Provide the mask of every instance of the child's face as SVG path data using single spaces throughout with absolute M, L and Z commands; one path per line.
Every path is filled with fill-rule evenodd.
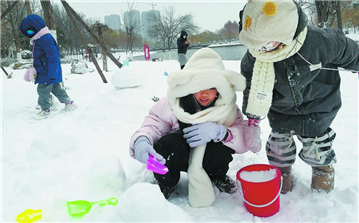
M 281 47 L 282 46 L 281 44 L 283 43 L 275 41 L 271 41 L 269 42 L 264 46 L 263 46 L 259 49 L 258 50 L 258 51 L 267 52 L 271 52 Z
M 199 105 L 206 106 L 212 102 L 216 97 L 217 93 L 217 89 L 213 88 L 214 89 L 209 89 L 197 92 L 198 93 L 194 93 L 194 96 L 197 101 L 201 104 Z

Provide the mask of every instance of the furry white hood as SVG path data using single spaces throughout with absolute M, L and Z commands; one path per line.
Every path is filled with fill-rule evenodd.
M 220 56 L 212 50 L 208 48 L 204 48 L 197 51 L 189 60 L 183 70 L 175 71 L 169 74 L 167 79 L 168 87 L 167 96 L 168 94 L 169 101 L 173 106 L 176 102 L 176 99 L 191 94 L 204 90 L 212 88 L 216 88 L 220 95 L 214 106 L 219 106 L 231 102 L 236 96 L 235 91 L 243 91 L 246 86 L 246 79 L 240 74 L 231 70 L 226 70 Z

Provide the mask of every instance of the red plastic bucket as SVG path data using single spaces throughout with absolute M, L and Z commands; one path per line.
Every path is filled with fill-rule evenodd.
M 248 211 L 254 215 L 260 217 L 267 217 L 271 216 L 275 214 L 279 211 L 280 207 L 280 197 L 279 197 L 282 185 L 282 177 L 281 173 L 279 169 L 273 166 L 265 164 L 254 164 L 241 168 L 237 173 L 237 185 L 239 188 L 239 192 L 245 203 L 245 206 Z M 276 175 L 273 179 L 263 182 L 253 182 L 247 181 L 241 178 L 241 173 L 244 171 L 250 172 L 257 171 L 267 171 L 272 169 L 276 169 Z

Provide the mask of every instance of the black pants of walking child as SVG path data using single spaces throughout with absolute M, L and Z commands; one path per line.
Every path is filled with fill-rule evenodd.
M 170 171 L 166 174 L 162 175 L 154 173 L 154 176 L 158 181 L 160 183 L 167 186 L 173 186 L 177 184 L 180 178 L 180 172 L 183 171 L 187 172 L 188 168 L 190 148 L 186 141 L 181 133 L 174 133 L 164 136 L 160 139 L 154 144 L 154 149 L 166 159 L 166 165 Z M 229 168 L 229 164 L 233 159 L 232 154 L 234 154 L 234 150 L 226 146 L 221 142 L 217 143 L 211 142 L 207 143 L 206 150 L 204 156 L 203 163 L 203 167 L 211 179 L 212 181 L 216 179 L 225 177 L 227 172 Z

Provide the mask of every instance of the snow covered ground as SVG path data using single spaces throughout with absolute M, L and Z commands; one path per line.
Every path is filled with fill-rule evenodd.
M 310 191 L 311 169 L 298 158 L 294 166 L 295 186 L 293 191 L 285 195 L 280 195 L 280 211 L 273 216 L 266 218 L 255 217 L 247 212 L 238 192 L 232 195 L 221 193 L 216 189 L 216 200 L 212 206 L 204 208 L 193 208 L 189 205 L 187 197 L 188 191 L 186 173 L 182 175 L 177 191 L 167 200 L 163 197 L 150 172 L 146 170 L 145 166 L 129 156 L 128 149 L 130 137 L 141 124 L 150 107 L 155 103 L 150 99 L 154 96 L 161 97 L 165 95 L 167 86 L 165 72 L 170 72 L 179 68 L 178 61 L 148 62 L 130 62 L 131 75 L 122 75 L 134 85 L 141 85 L 134 88 L 117 89 L 111 82 L 113 76 L 121 72 L 109 59 L 109 70 L 105 75 L 109 83 L 104 84 L 97 72 L 80 75 L 70 74 L 70 64 L 63 64 L 63 74 L 68 93 L 79 107 L 75 110 L 67 113 L 60 111 L 64 106 L 57 101 L 57 110 L 53 111 L 54 115 L 46 120 L 35 121 L 30 118 L 39 111 L 35 109 L 37 103 L 36 86 L 21 79 L 25 70 L 13 70 L 13 78 L 9 79 L 1 72 L 2 105 L 1 180 L 1 222 L 14 222 L 18 214 L 28 209 L 42 209 L 43 217 L 39 222 L 358 222 L 358 75 L 350 72 L 341 72 L 342 82 L 341 86 L 343 106 L 331 127 L 338 133 L 334 145 L 338 160 L 336 165 L 335 188 L 330 194 L 319 194 Z M 82 218 L 72 219 L 68 213 L 66 201 L 82 200 L 96 201 L 112 197 L 118 198 L 118 204 L 114 206 L 109 205 L 101 207 L 94 205 L 89 213 Z M 248 153 L 234 156 L 228 175 L 234 179 L 238 170 L 246 165 L 258 163 L 267 163 L 264 146 L 259 154 Z M 270 131 L 267 119 L 261 123 L 263 147 Z M 238 71 L 240 61 L 225 61 L 226 68 Z M 238 93 L 238 104 L 241 104 L 241 93 Z M 91 62 L 89 68 L 95 68 Z

